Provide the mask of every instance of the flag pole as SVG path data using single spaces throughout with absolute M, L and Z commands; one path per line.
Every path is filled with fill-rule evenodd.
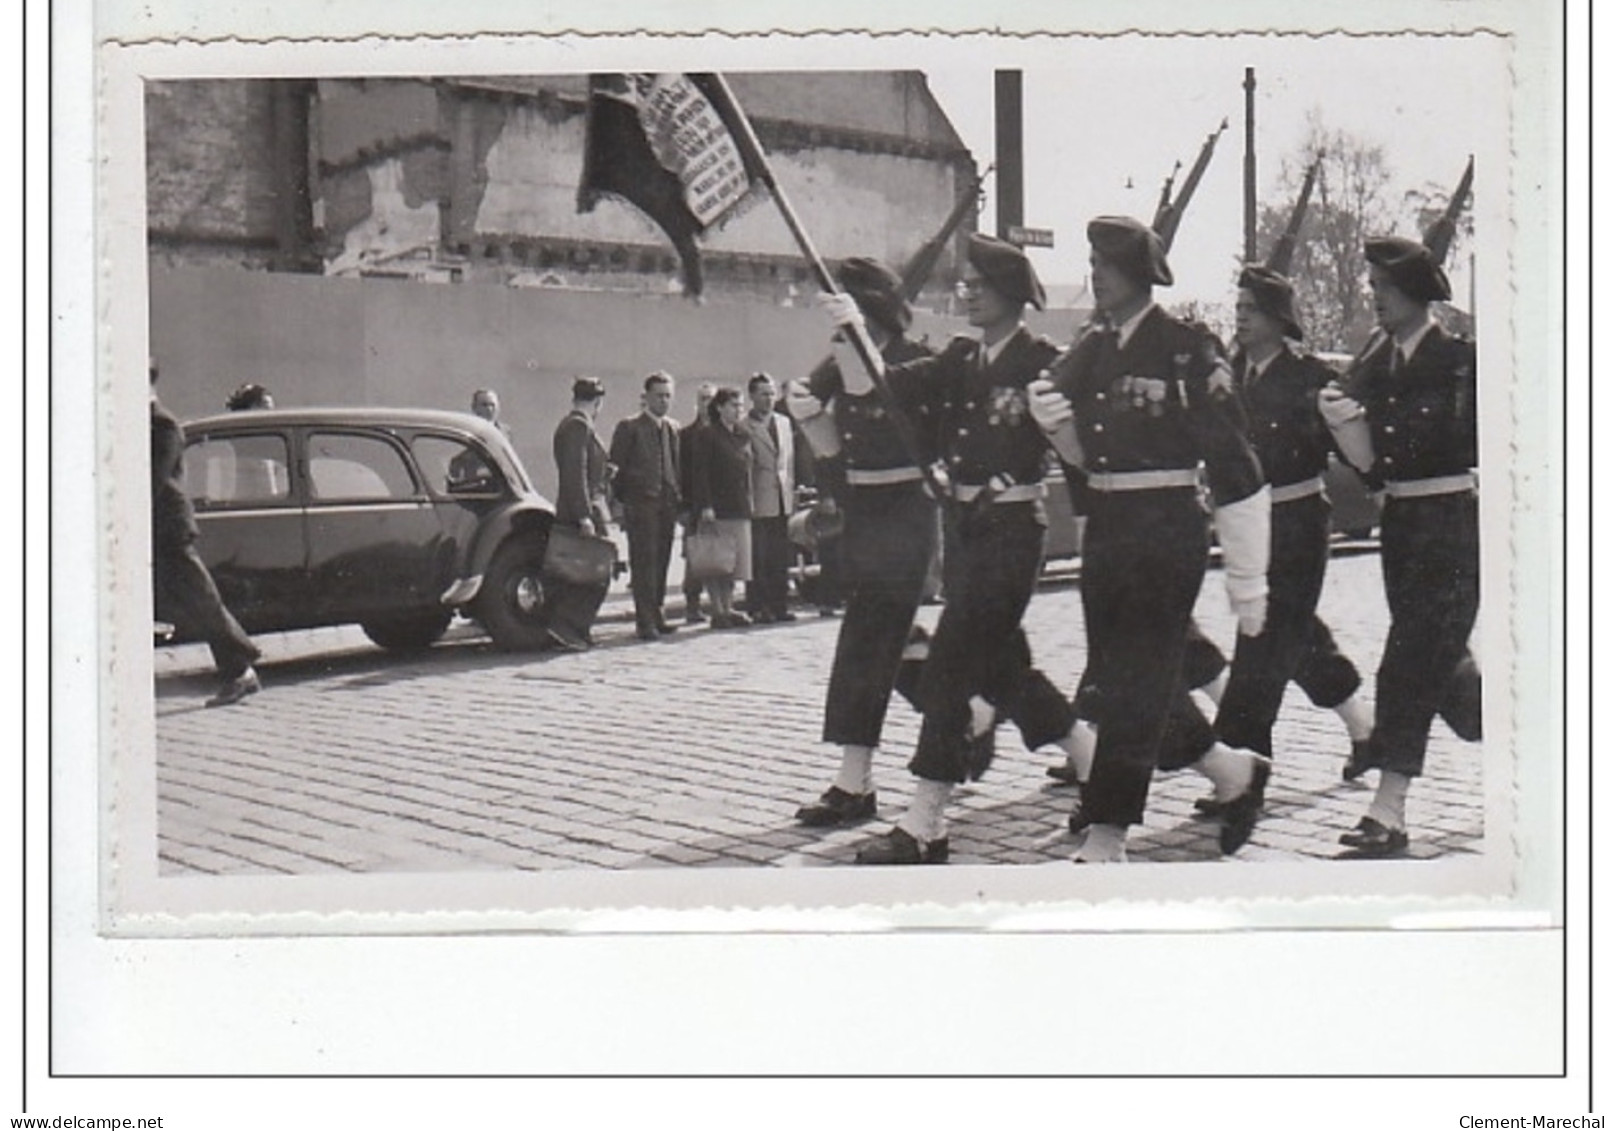
M 835 280 L 816 248 L 779 183 L 748 117 L 741 108 L 722 73 L 712 73 L 713 81 L 731 111 L 732 123 L 740 131 L 738 142 L 743 146 L 814 275 L 822 291 L 828 294 L 840 293 Z M 929 461 L 925 460 L 908 416 L 886 381 L 872 341 L 860 322 L 847 335 L 870 379 L 890 411 L 890 418 L 910 460 L 920 472 L 927 491 L 940 502 L 947 495 Z

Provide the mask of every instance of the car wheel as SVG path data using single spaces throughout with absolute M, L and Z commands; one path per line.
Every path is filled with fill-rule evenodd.
M 442 637 L 452 618 L 451 610 L 433 610 L 421 613 L 405 614 L 365 621 L 361 626 L 367 637 L 379 646 L 390 651 L 413 651 L 428 648 Z
M 476 616 L 499 647 L 514 651 L 535 650 L 547 644 L 546 586 L 543 578 L 544 544 L 539 538 L 510 539 L 496 552 L 484 576 L 483 584 L 475 603 Z

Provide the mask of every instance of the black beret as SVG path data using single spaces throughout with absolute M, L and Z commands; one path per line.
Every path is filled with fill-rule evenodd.
M 580 377 L 574 380 L 572 388 L 572 396 L 574 400 L 594 400 L 602 398 L 605 394 L 605 386 L 601 379 L 594 377 Z
M 1157 233 L 1134 218 L 1121 216 L 1101 216 L 1092 220 L 1087 227 L 1087 238 L 1094 250 L 1104 259 L 1140 285 L 1172 285 L 1174 279 L 1166 258 L 1165 247 Z
M 1287 336 L 1298 341 L 1304 337 L 1294 306 L 1294 293 L 1292 284 L 1285 276 L 1268 267 L 1260 265 L 1246 265 L 1238 279 L 1238 288 L 1250 291 L 1258 309 L 1265 315 L 1281 324 Z
M 837 281 L 843 290 L 852 296 L 866 317 L 894 336 L 902 336 L 912 323 L 912 311 L 903 294 L 902 280 L 884 264 L 867 257 L 852 257 L 842 262 L 836 272 Z
M 967 243 L 967 259 L 994 290 L 1010 301 L 1030 305 L 1037 309 L 1043 309 L 1046 302 L 1045 292 L 1030 261 L 1022 249 L 1011 243 L 978 233 L 970 233 Z
M 1451 288 L 1449 280 L 1426 246 L 1417 241 L 1401 237 L 1378 237 L 1365 240 L 1364 251 L 1368 262 L 1385 270 L 1396 287 L 1411 299 L 1421 302 L 1444 301 L 1451 298 Z

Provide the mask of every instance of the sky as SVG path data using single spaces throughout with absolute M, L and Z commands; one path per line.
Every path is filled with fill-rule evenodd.
M 1050 283 L 1081 283 L 1087 274 L 1086 221 L 1101 213 L 1127 213 L 1147 222 L 1175 160 L 1187 171 L 1205 139 L 1226 118 L 1229 124 L 1181 227 L 1171 258 L 1178 284 L 1157 296 L 1166 301 L 1226 302 L 1243 242 L 1244 67 L 1256 68 L 1256 145 L 1258 201 L 1292 203 L 1275 191 L 1283 159 L 1298 157 L 1310 114 L 1384 148 L 1391 179 L 1386 195 L 1399 204 L 1403 191 L 1433 183 L 1450 193 L 1470 153 L 1477 155 L 1476 206 L 1496 205 L 1507 154 L 1507 53 L 1496 40 L 1475 38 L 1370 38 L 1338 36 L 1322 38 L 1067 40 L 1040 57 L 1014 61 L 1023 70 L 1025 225 L 1054 230 L 1056 247 L 1030 251 L 1041 276 Z M 992 70 L 950 64 L 926 68 L 929 85 L 981 168 L 994 160 Z M 1448 264 L 1460 306 L 1467 291 L 1467 261 Z M 996 200 L 990 178 L 983 229 L 996 226 Z M 1405 216 L 1397 234 L 1416 235 L 1413 216 Z M 1477 222 L 1477 247 L 1484 247 L 1484 224 Z

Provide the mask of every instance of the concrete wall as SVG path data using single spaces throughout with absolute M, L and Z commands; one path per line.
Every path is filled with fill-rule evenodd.
M 497 389 L 519 453 L 544 492 L 554 492 L 551 432 L 569 407 L 569 384 L 579 373 L 601 376 L 609 387 L 598 430 L 607 438 L 616 420 L 635 413 L 643 376 L 660 367 L 679 380 L 674 414 L 681 422 L 692 416 L 695 385 L 704 380 L 741 384 L 757 369 L 782 378 L 803 375 L 825 354 L 826 332 L 816 310 L 739 302 L 697 304 L 681 297 L 461 284 L 435 285 L 393 280 L 353 280 L 216 268 L 156 268 L 151 275 L 151 352 L 162 368 L 161 397 L 182 418 L 221 411 L 228 392 L 249 379 L 269 386 L 279 405 L 393 405 L 467 410 L 475 387 Z M 922 313 L 915 328 L 937 345 L 965 327 L 962 322 Z M 1074 329 L 1071 311 L 1037 315 L 1032 327 L 1064 342 Z

